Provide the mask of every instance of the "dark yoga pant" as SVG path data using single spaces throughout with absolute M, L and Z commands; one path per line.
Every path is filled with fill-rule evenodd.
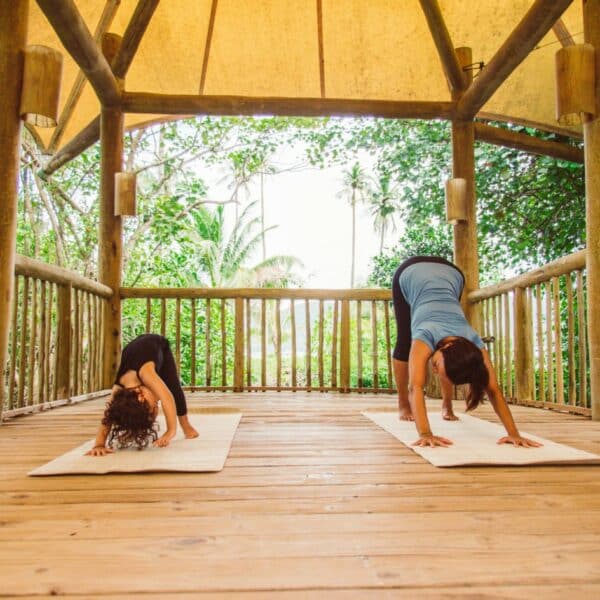
M 185 397 L 177 372 L 176 364 L 167 339 L 159 334 L 143 334 L 132 341 L 122 351 L 121 362 L 115 380 L 115 385 L 120 385 L 119 380 L 127 371 L 131 370 L 135 371 L 139 379 L 139 369 L 147 362 L 154 362 L 156 371 L 159 376 L 173 395 L 178 417 L 187 414 L 187 407 Z
M 399 281 L 400 276 L 405 269 L 414 264 L 424 262 L 444 264 L 456 268 L 461 274 L 463 278 L 463 288 L 464 286 L 464 275 L 460 269 L 451 262 L 443 258 L 435 256 L 416 256 L 408 259 L 400 265 L 393 276 L 392 289 L 393 304 L 397 328 L 397 335 L 395 347 L 393 353 L 393 358 L 400 361 L 404 362 L 408 361 L 412 339 L 411 332 L 411 315 L 410 306 L 401 291 Z

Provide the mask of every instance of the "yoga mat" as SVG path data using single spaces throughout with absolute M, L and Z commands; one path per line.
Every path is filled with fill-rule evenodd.
M 242 415 L 238 411 L 209 409 L 205 412 L 190 411 L 189 420 L 199 433 L 199 438 L 185 439 L 179 426 L 176 436 L 166 448 L 149 447 L 141 451 L 134 449 L 117 450 L 112 454 L 99 457 L 85 456 L 86 452 L 94 446 L 94 440 L 90 440 L 27 474 L 31 476 L 61 475 L 68 474 L 101 474 L 121 472 L 150 472 L 169 471 L 192 472 L 216 472 L 223 468 L 236 430 Z M 164 417 L 159 417 L 160 431 L 165 432 Z
M 446 467 L 470 465 L 523 465 L 546 464 L 600 464 L 600 456 L 561 444 L 521 431 L 521 435 L 545 444 L 538 448 L 528 448 L 516 447 L 510 444 L 497 444 L 497 440 L 506 435 L 504 427 L 466 414 L 458 414 L 459 421 L 444 421 L 440 413 L 432 413 L 428 415 L 433 434 L 448 438 L 454 442 L 451 447 L 418 447 L 412 445 L 418 438 L 414 422 L 399 420 L 397 411 L 377 412 L 369 411 L 361 413 L 366 417 L 398 439 L 408 447 L 437 467 Z

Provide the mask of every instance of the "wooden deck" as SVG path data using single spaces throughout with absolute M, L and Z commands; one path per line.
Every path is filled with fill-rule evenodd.
M 600 466 L 436 469 L 361 416 L 360 409 L 394 405 L 390 396 L 274 392 L 245 394 L 191 394 L 190 405 L 238 406 L 244 414 L 224 470 L 215 474 L 162 474 L 28 478 L 25 472 L 93 436 L 103 404 L 102 399 L 13 420 L 0 427 L 0 597 L 68 595 L 90 598 L 359 598 L 599 598 L 600 590 Z M 521 407 L 512 408 L 521 429 L 581 448 L 600 453 L 600 425 L 580 417 Z M 477 416 L 494 418 L 489 404 L 477 410 Z

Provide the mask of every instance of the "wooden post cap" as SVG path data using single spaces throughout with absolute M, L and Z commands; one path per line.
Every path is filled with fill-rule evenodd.
M 56 50 L 42 45 L 30 45 L 25 49 L 23 79 L 20 107 L 20 115 L 23 120 L 40 127 L 53 127 L 57 124 L 62 68 L 62 54 Z
M 136 216 L 136 174 L 131 172 L 119 172 L 115 174 L 115 216 Z
M 595 51 L 593 45 L 585 43 L 568 46 L 558 50 L 555 56 L 556 78 L 556 113 L 558 122 L 563 125 L 577 125 L 582 123 L 582 113 L 595 115 Z
M 445 186 L 446 198 L 446 214 L 447 222 L 454 225 L 460 221 L 467 221 L 467 183 L 465 178 L 454 178 L 447 181 Z

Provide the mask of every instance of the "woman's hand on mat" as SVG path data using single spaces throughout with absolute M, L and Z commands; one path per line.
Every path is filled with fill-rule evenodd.
M 517 435 L 512 436 L 506 436 L 499 439 L 497 443 L 500 444 L 512 444 L 516 446 L 527 447 L 540 447 L 544 445 L 539 442 Z
M 104 446 L 105 445 L 97 445 L 99 446 L 94 446 L 92 449 L 87 452 L 86 451 L 86 455 L 93 456 L 103 456 L 109 454 L 114 453 L 114 450 L 112 448 Z
M 418 440 L 413 443 L 412 446 L 431 447 L 435 447 L 439 446 L 443 447 L 447 447 L 453 444 L 453 442 L 446 438 L 430 434 L 428 435 L 421 435 Z
M 163 435 L 153 442 L 153 446 L 160 447 L 164 447 L 168 446 L 171 440 L 174 436 L 175 432 L 166 431 Z

